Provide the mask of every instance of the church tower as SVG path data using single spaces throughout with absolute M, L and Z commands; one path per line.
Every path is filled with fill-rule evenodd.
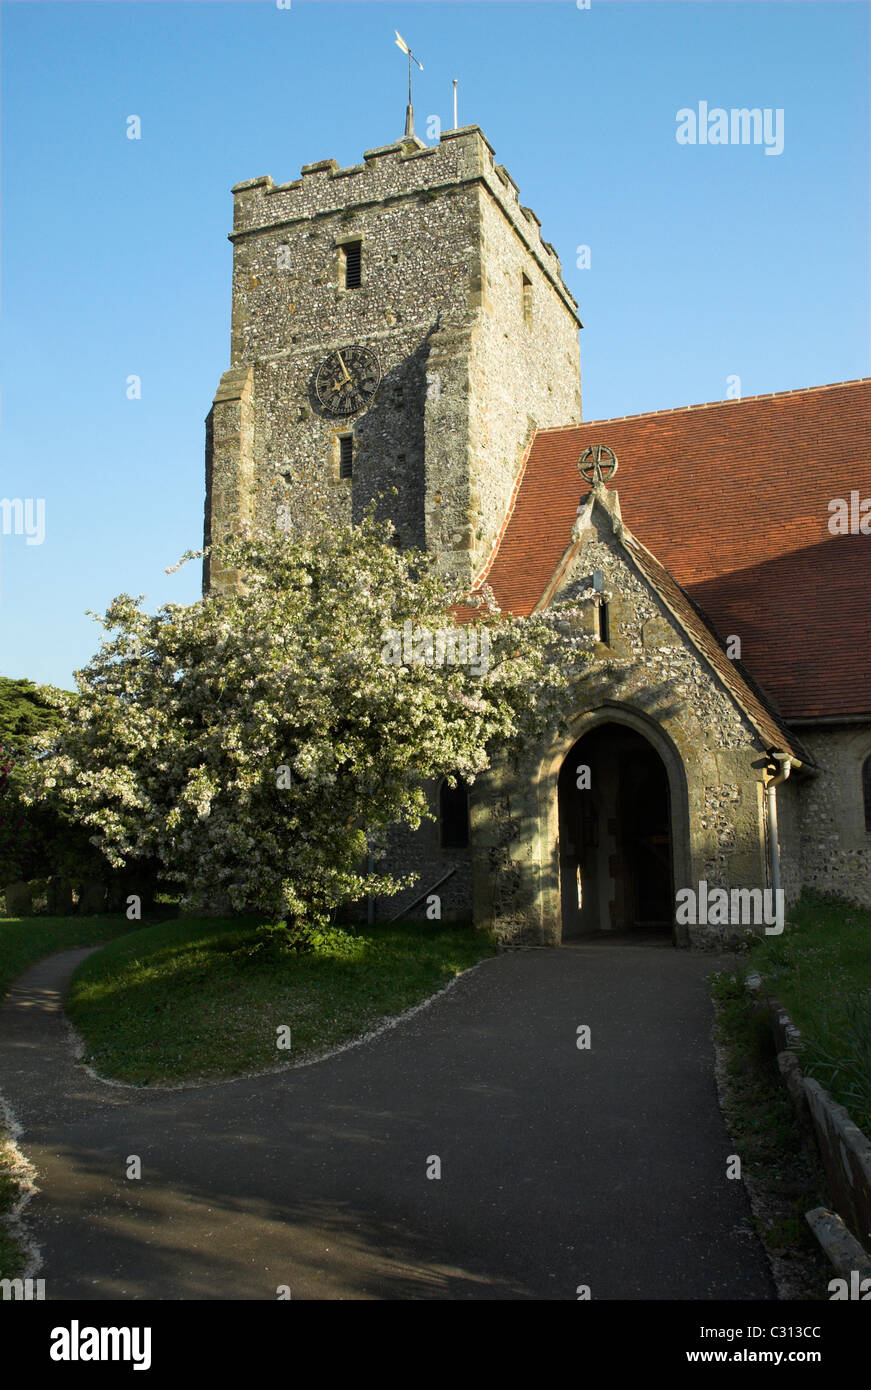
M 470 584 L 487 558 L 509 506 L 514 485 L 534 429 L 581 422 L 581 402 L 577 304 L 563 283 L 559 259 L 532 211 L 520 204 L 516 186 L 478 126 L 443 132 L 438 144 L 428 146 L 414 136 L 366 152 L 362 164 L 340 169 L 334 160 L 305 165 L 298 180 L 279 186 L 264 176 L 234 186 L 231 366 L 223 375 L 207 423 L 206 545 L 246 525 L 293 530 L 360 518 L 373 496 L 385 494 L 378 513 L 392 517 L 401 544 L 435 551 L 446 574 Z M 218 560 L 205 584 L 223 582 Z

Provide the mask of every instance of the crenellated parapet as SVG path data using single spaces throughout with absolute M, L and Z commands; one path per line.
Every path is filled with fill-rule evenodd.
M 520 204 L 518 187 L 504 166 L 496 163 L 493 148 L 477 125 L 442 132 L 439 143 L 427 147 L 414 137 L 365 151 L 364 163 L 342 168 L 333 158 L 303 165 L 299 179 L 277 185 L 266 175 L 234 185 L 234 229 L 229 238 L 235 245 L 251 237 L 342 214 L 361 213 L 373 205 L 381 207 L 410 198 L 432 199 L 464 185 L 483 185 L 575 317 L 579 306 L 563 282 L 560 260 L 553 246 L 541 237 L 541 222 L 533 210 Z

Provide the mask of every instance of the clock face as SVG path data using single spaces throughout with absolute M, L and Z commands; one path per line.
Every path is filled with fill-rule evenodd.
M 348 416 L 362 409 L 373 397 L 380 381 L 381 373 L 377 358 L 370 349 L 358 346 L 351 346 L 333 352 L 320 364 L 315 374 L 314 386 L 316 397 L 326 414 L 341 416 Z

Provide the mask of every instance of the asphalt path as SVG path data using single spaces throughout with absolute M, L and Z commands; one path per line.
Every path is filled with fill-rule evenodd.
M 503 954 L 481 963 L 428 1005 L 368 1041 L 309 1065 L 251 1078 L 181 1089 L 133 1088 L 101 1083 L 76 1061 L 61 1005 L 70 976 L 87 951 L 66 952 L 40 962 L 19 979 L 0 1008 L 0 1091 L 23 1129 L 18 1145 L 36 1167 L 38 1191 L 25 1209 L 25 1229 L 41 1254 L 46 1299 L 275 1299 L 283 1286 L 293 1299 L 576 1300 L 583 1285 L 594 1299 L 774 1299 L 776 1295 L 741 1182 L 726 1177 L 732 1147 L 717 1103 L 708 976 L 722 961 L 662 945 L 619 942 Z M 129 1156 L 141 1158 L 141 1179 L 126 1177 Z M 578 1027 L 590 1027 L 590 1048 L 578 1048 Z

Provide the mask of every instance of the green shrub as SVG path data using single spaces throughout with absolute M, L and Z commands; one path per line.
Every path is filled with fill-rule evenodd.
M 258 963 L 273 960 L 278 961 L 290 954 L 313 954 L 346 956 L 356 939 L 352 933 L 335 927 L 326 927 L 301 921 L 290 922 L 280 921 L 276 923 L 260 925 L 242 945 L 235 946 L 230 953 L 238 958 L 254 960 Z

